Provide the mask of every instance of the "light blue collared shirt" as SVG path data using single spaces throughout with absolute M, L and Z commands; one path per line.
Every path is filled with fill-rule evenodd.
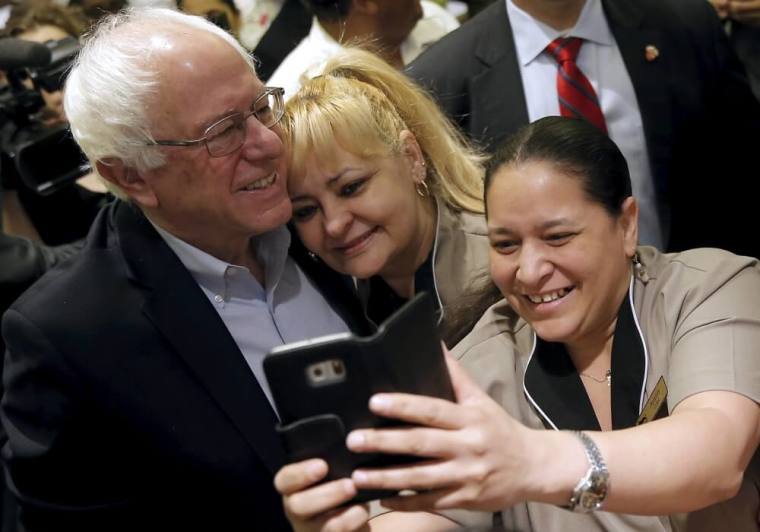
M 289 255 L 290 234 L 284 226 L 252 238 L 252 246 L 256 251 L 256 257 L 265 272 L 265 287 L 246 268 L 225 262 L 191 245 L 153 224 L 157 231 L 191 274 L 222 319 L 271 404 L 271 393 L 263 371 L 263 358 L 273 347 L 328 334 L 348 332 L 347 326 Z M 207 356 L 217 356 L 214 352 Z
M 558 36 L 578 37 L 584 40 L 577 59 L 577 65 L 593 86 L 599 100 L 611 139 L 617 144 L 628 163 L 634 195 L 639 203 L 639 242 L 664 250 L 664 232 L 658 209 L 656 196 L 642 120 L 633 85 L 618 47 L 605 16 L 600 0 L 587 0 L 575 26 L 564 31 L 558 31 L 532 17 L 509 0 L 505 0 L 513 33 L 529 118 L 531 122 L 546 116 L 560 115 L 556 84 L 557 64 L 555 59 L 542 51 Z

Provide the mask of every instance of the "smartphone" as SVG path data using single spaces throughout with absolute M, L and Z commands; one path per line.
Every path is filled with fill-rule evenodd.
M 360 337 L 350 334 L 332 335 L 277 347 L 264 359 L 264 369 L 280 420 L 278 429 L 291 462 L 317 457 L 325 459 L 329 466 L 328 480 L 346 477 L 357 467 L 381 467 L 416 461 L 419 457 L 350 452 L 345 446 L 345 438 L 350 431 L 359 428 L 376 428 L 402 425 L 399 421 L 375 416 L 367 407 L 372 394 L 383 392 L 397 392 L 431 396 L 454 401 L 454 394 L 437 331 L 434 305 L 429 294 L 420 293 L 387 319 L 372 336 Z M 387 496 L 389 491 L 360 492 L 356 502 Z

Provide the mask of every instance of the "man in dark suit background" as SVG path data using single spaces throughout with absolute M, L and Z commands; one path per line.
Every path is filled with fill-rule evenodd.
M 99 213 L 81 254 L 46 275 L 14 304 L 2 321 L 7 348 L 1 416 L 8 439 L 2 450 L 9 487 L 17 495 L 24 530 L 116 531 L 121 530 L 289 530 L 271 478 L 284 461 L 261 359 L 273 345 L 348 329 L 360 313 L 346 288 L 338 283 L 326 287 L 327 277 L 291 238 L 284 225 L 292 213 L 285 187 L 285 158 L 279 122 L 284 107 L 279 91 L 263 87 L 245 50 L 234 39 L 205 20 L 170 10 L 147 9 L 107 18 L 87 42 L 66 83 L 65 108 L 76 139 L 102 178 L 121 199 Z M 313 282 L 317 277 L 329 303 Z
M 301 0 L 284 0 L 282 7 L 252 51 L 258 62 L 257 69 L 258 77 L 263 80 L 269 79 L 279 65 L 287 56 L 309 32 L 312 22 L 312 14 Z
M 753 98 L 741 66 L 731 50 L 717 18 L 707 2 L 699 0 L 496 0 L 491 6 L 434 45 L 407 68 L 410 75 L 433 91 L 442 107 L 472 137 L 490 151 L 522 125 L 550 114 L 558 114 L 556 81 L 557 63 L 544 49 L 555 37 L 565 35 L 584 38 L 577 62 L 598 93 L 611 138 L 619 144 L 630 164 L 635 194 L 642 203 L 643 242 L 673 250 L 710 245 L 753 256 L 760 256 L 760 240 L 746 231 L 755 225 L 754 191 L 760 174 L 754 153 L 760 133 L 760 106 Z

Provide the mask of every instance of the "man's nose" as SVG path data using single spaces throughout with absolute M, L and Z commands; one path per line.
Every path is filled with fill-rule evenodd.
M 265 159 L 272 159 L 284 156 L 284 145 L 280 136 L 274 129 L 265 126 L 252 116 L 247 118 L 244 124 L 244 130 L 245 136 L 242 148 L 245 157 L 250 160 Z

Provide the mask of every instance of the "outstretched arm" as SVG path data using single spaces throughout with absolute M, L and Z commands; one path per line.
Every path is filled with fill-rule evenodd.
M 588 468 L 584 450 L 576 436 L 569 432 L 528 429 L 513 419 L 474 384 L 456 362 L 449 360 L 450 369 L 457 393 L 458 405 L 437 399 L 398 394 L 374 396 L 370 408 L 378 414 L 420 424 L 426 428 L 357 431 L 349 435 L 348 444 L 353 451 L 405 453 L 432 458 L 426 463 L 384 470 L 360 470 L 354 473 L 353 482 L 360 488 L 409 489 L 427 490 L 417 495 L 392 499 L 383 504 L 399 510 L 462 508 L 495 511 L 525 500 L 564 505 L 569 501 L 572 490 Z M 611 491 L 603 508 L 616 512 L 658 515 L 695 510 L 731 497 L 739 488 L 743 473 L 760 440 L 760 405 L 737 393 L 716 391 L 695 394 L 681 402 L 669 417 L 625 430 L 588 433 L 598 445 L 610 471 Z

